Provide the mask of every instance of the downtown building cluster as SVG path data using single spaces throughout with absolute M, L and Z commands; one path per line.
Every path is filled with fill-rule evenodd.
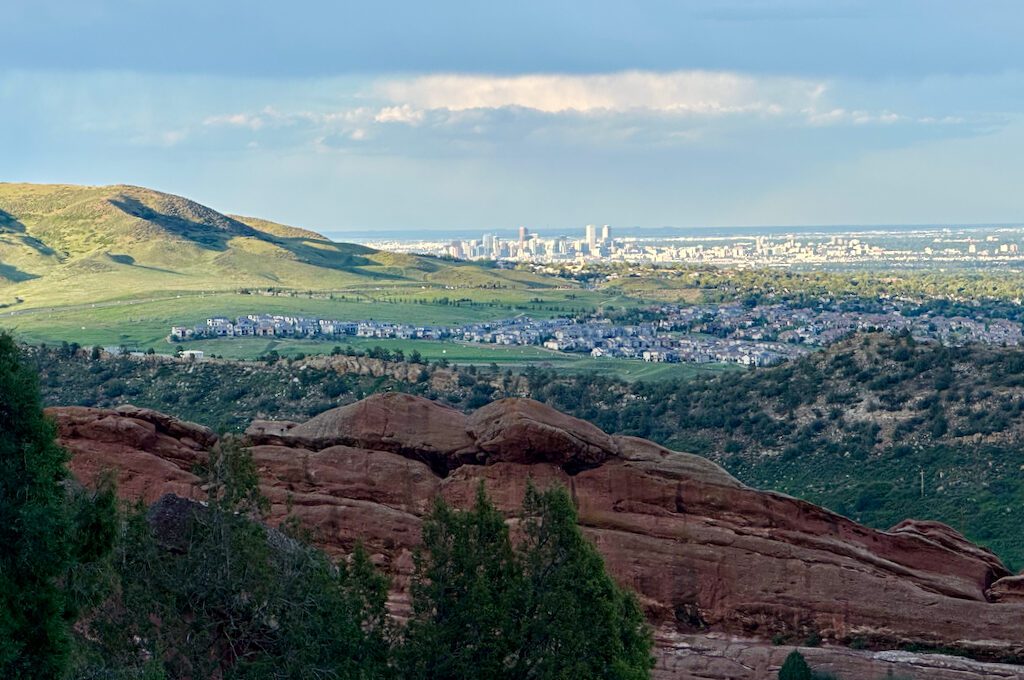
M 523 261 L 554 261 L 609 257 L 615 247 L 612 235 L 612 228 L 608 225 L 599 226 L 591 224 L 585 227 L 583 239 L 575 239 L 565 236 L 545 238 L 523 226 L 518 228 L 518 239 L 504 239 L 491 233 L 484 234 L 481 239 L 467 240 L 454 240 L 447 244 L 445 255 L 457 259 L 479 260 L 483 259 Z

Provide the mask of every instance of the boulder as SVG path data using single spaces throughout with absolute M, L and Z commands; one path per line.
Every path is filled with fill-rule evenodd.
M 987 592 L 989 599 L 994 602 L 1007 603 L 1019 603 L 1024 604 L 1024 574 L 1005 577 L 994 582 L 992 586 Z
M 590 423 L 561 413 L 531 399 L 509 398 L 496 401 L 477 410 L 469 419 L 469 428 L 478 446 L 485 454 L 484 462 L 555 463 L 573 471 L 596 466 L 617 454 L 618 448 L 614 439 Z

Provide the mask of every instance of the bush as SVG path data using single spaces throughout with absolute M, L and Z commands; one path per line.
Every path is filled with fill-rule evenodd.
M 778 675 L 779 680 L 814 680 L 811 671 L 803 656 L 798 651 L 794 650 L 787 657 Z
M 202 474 L 207 497 L 205 505 L 178 498 L 161 507 L 156 517 L 163 530 L 158 534 L 141 506 L 125 517 L 115 561 L 117 592 L 85 625 L 76 677 L 116 678 L 262 678 L 288 680 L 316 677 L 352 680 L 391 678 L 391 630 L 386 611 L 387 583 L 374 569 L 366 552 L 357 546 L 350 562 L 333 565 L 325 554 L 302 543 L 293 523 L 285 523 L 285 532 L 267 529 L 259 520 L 269 506 L 258 490 L 258 475 L 249 453 L 227 439 L 210 453 L 210 463 Z
M 562 487 L 539 493 L 531 484 L 526 493 L 521 524 L 525 539 L 514 549 L 503 517 L 488 500 L 481 484 L 473 510 L 457 512 L 438 500 L 423 526 L 424 548 L 416 554 L 412 587 L 413 613 L 400 659 L 401 677 L 415 680 L 439 678 L 454 680 L 540 678 L 606 678 L 616 680 L 642 680 L 648 678 L 652 664 L 650 635 L 635 597 L 621 590 L 607 574 L 598 551 L 581 535 L 570 496 Z

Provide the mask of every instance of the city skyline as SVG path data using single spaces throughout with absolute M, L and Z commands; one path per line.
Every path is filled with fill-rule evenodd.
M 823 265 L 878 265 L 884 263 L 915 267 L 936 265 L 977 266 L 1024 265 L 1024 226 L 984 228 L 939 228 L 910 231 L 859 231 L 770 233 L 644 237 L 627 235 L 616 238 L 612 225 L 587 224 L 573 236 L 571 232 L 543 234 L 521 225 L 513 238 L 504 238 L 492 232 L 469 238 L 432 238 L 424 233 L 413 239 L 369 240 L 364 244 L 380 250 L 444 257 L 461 260 L 488 260 L 533 264 L 583 267 L 595 263 L 626 263 L 663 265 L 686 264 L 707 264 L 719 266 L 792 267 Z

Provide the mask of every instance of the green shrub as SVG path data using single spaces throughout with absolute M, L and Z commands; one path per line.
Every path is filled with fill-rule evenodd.
M 803 656 L 798 651 L 794 650 L 787 657 L 778 675 L 779 680 L 814 680 L 811 671 Z

